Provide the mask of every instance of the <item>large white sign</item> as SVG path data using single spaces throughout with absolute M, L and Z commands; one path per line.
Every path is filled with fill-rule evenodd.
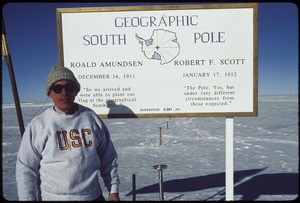
M 72 70 L 82 86 L 81 90 L 75 101 L 91 108 L 102 117 L 156 117 L 223 116 L 229 117 L 240 116 L 257 116 L 257 4 L 223 4 L 206 5 L 156 6 L 69 8 L 57 9 L 59 48 L 60 63 Z

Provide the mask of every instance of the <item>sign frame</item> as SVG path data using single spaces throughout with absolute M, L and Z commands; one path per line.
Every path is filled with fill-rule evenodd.
M 157 11 L 168 10 L 166 11 L 209 9 L 241 9 L 248 8 L 253 9 L 253 50 L 251 50 L 253 55 L 253 62 L 252 95 L 253 101 L 251 101 L 252 107 L 252 111 L 242 112 L 181 112 L 145 113 L 134 113 L 136 112 L 129 113 L 125 113 L 103 114 L 96 112 L 101 118 L 146 118 L 169 117 L 254 117 L 258 116 L 258 19 L 258 7 L 257 3 L 238 3 L 232 4 L 195 4 L 173 5 L 128 6 L 97 7 L 59 8 L 56 9 L 57 24 L 58 50 L 59 64 L 64 66 L 65 64 L 64 56 L 63 25 L 62 14 L 67 13 L 75 13 L 104 12 L 108 13 L 113 12 L 118 12 L 129 11 L 133 12 L 138 11 L 142 12 L 151 10 L 152 11 Z

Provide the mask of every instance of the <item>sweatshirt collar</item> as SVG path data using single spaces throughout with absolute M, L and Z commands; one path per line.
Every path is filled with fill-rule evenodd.
M 68 113 L 66 113 L 60 110 L 55 106 L 53 106 L 54 111 L 58 113 L 58 114 L 65 115 L 73 115 L 77 113 L 79 108 L 79 105 L 77 104 L 75 104 L 75 108 L 76 108 L 74 112 L 70 114 Z

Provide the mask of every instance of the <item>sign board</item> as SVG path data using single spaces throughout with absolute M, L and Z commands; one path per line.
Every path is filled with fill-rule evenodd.
M 69 8 L 57 8 L 59 56 L 60 64 L 70 68 L 78 79 L 81 86 L 81 90 L 76 97 L 76 101 L 92 109 L 103 118 L 138 117 L 208 117 L 220 116 L 225 117 L 248 116 L 257 116 L 257 4 L 200 4 L 178 5 L 105 7 Z

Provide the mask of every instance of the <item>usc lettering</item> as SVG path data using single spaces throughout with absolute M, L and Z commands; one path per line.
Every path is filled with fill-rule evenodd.
M 89 129 L 83 129 L 80 131 L 76 129 L 73 129 L 69 131 L 69 137 L 71 141 L 71 145 L 73 148 L 82 147 L 83 145 L 86 147 L 91 147 L 93 143 L 91 140 L 88 140 L 87 142 L 86 135 L 91 135 L 91 130 Z M 62 131 L 57 131 L 57 133 L 56 133 L 58 141 L 59 147 L 62 150 L 68 150 L 70 146 L 68 138 L 68 132 L 64 130 Z
M 58 139 L 59 147 L 61 150 L 66 150 L 70 147 L 69 146 L 68 140 L 66 134 L 67 136 L 67 131 L 57 131 L 57 135 Z M 64 146 L 60 137 L 61 133 L 62 134 L 64 142 Z

